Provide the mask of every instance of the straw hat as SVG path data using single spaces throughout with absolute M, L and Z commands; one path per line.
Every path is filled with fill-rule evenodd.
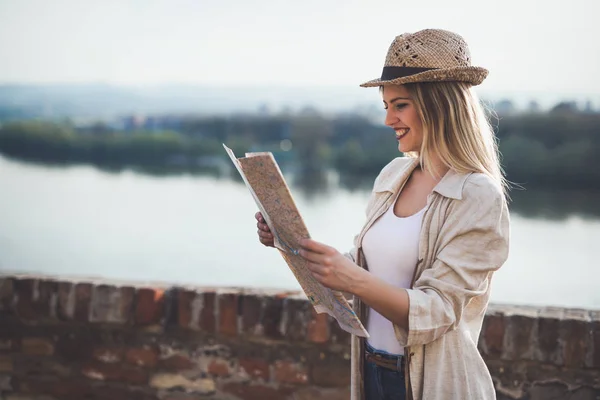
M 362 87 L 378 87 L 384 84 L 401 84 L 419 82 L 452 81 L 467 82 L 478 86 L 486 77 L 488 72 L 485 68 L 471 66 L 470 52 L 467 44 L 463 38 L 457 34 L 445 30 L 433 29 L 427 29 L 412 33 L 405 33 L 396 37 L 389 48 L 381 77 L 361 84 Z

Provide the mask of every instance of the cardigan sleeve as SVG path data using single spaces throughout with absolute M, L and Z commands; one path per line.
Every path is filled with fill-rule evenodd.
M 461 319 L 464 309 L 474 297 L 483 295 L 487 290 L 491 274 L 502 266 L 508 256 L 509 232 L 509 215 L 503 193 L 486 178 L 465 183 L 463 200 L 452 200 L 447 215 L 438 236 L 437 253 L 430 267 L 426 267 L 411 289 L 407 290 L 409 298 L 408 330 L 394 324 L 394 328 L 397 338 L 402 346 L 422 345 L 434 341 L 449 330 L 455 329 Z

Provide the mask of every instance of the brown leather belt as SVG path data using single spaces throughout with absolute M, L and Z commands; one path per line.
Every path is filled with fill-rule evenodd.
M 370 353 L 367 350 L 365 353 L 365 360 L 372 362 L 377 365 L 384 368 L 395 371 L 399 371 L 403 373 L 405 369 L 404 356 L 401 356 L 397 359 L 389 359 L 376 354 Z

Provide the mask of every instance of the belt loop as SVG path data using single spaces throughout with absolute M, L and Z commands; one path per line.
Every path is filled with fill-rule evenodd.
M 401 363 L 401 361 L 403 357 L 402 356 L 398 356 L 400 357 L 397 357 L 397 363 L 396 367 L 398 372 L 402 371 L 401 370 L 402 361 Z

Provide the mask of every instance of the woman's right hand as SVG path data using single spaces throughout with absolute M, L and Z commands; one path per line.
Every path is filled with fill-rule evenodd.
M 257 222 L 259 241 L 265 246 L 270 247 L 274 247 L 274 239 L 272 234 L 261 213 L 262 212 L 257 212 L 255 215 Z

